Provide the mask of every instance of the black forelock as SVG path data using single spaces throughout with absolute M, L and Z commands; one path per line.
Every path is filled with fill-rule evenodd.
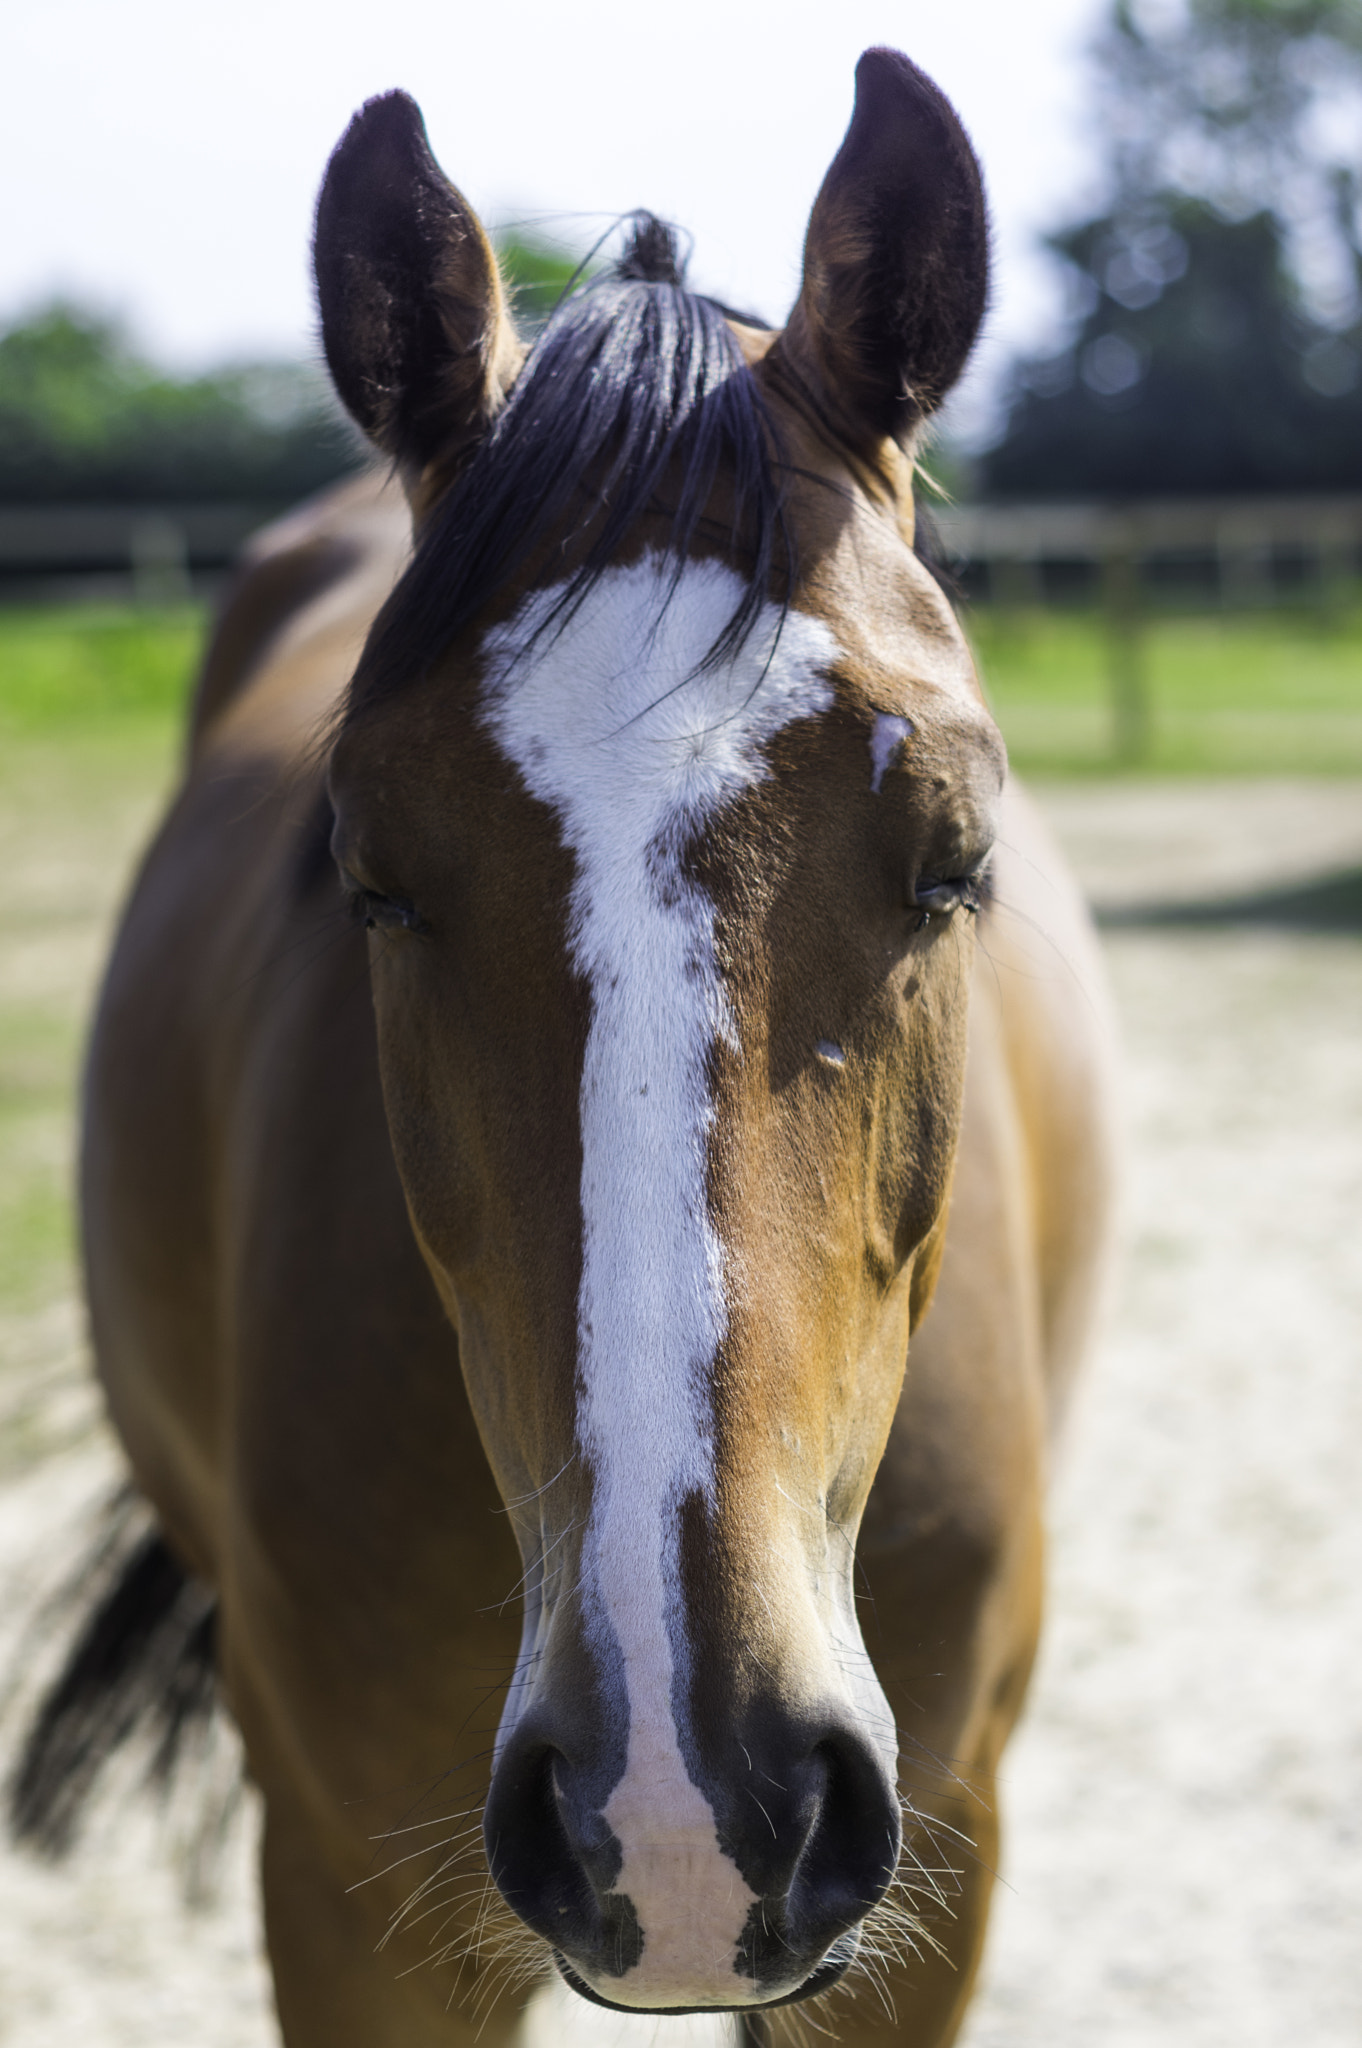
M 631 217 L 630 228 L 622 253 L 612 267 L 612 273 L 618 279 L 680 286 L 684 284 L 686 263 L 680 250 L 678 233 L 674 226 L 645 211 L 640 211 Z
M 747 573 L 745 595 L 706 661 L 729 657 L 747 637 L 779 571 L 787 591 L 794 570 L 782 512 L 779 449 L 765 403 L 720 305 L 686 289 L 675 231 L 650 215 L 636 215 L 620 261 L 561 300 L 536 342 L 502 413 L 421 533 L 412 562 L 375 623 L 351 688 L 352 707 L 424 674 L 464 627 L 558 534 L 565 557 L 574 560 L 543 631 L 562 626 L 578 609 L 643 515 L 664 515 L 674 589 L 721 479 L 730 491 L 731 525 L 724 539 Z

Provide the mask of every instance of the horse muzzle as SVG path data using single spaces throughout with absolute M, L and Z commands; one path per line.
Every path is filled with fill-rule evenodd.
M 497 1765 L 486 1811 L 485 1838 L 492 1875 L 508 1905 L 551 1946 L 566 1982 L 588 1999 L 620 2010 L 672 2013 L 759 2007 L 805 1998 L 832 1987 L 855 1956 L 859 1925 L 893 1880 L 901 1842 L 898 1799 L 884 1761 L 842 1704 L 823 1716 L 799 1718 L 749 1707 L 730 1744 L 738 1768 L 669 1785 L 665 1771 L 639 1773 L 633 1797 L 605 1796 L 588 1731 L 567 1729 L 540 1702 L 510 1735 Z

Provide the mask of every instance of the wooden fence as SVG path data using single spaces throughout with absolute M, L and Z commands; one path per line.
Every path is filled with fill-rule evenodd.
M 1145 501 L 1137 504 L 982 504 L 933 507 L 931 513 L 944 551 L 972 600 L 1018 606 L 1082 600 L 1100 607 L 1104 622 L 1117 758 L 1139 760 L 1150 749 L 1152 714 L 1143 632 L 1151 611 L 1161 605 L 1213 603 L 1231 610 L 1290 601 L 1334 609 L 1355 596 L 1362 573 L 1362 495 Z
M 68 596 L 131 596 L 140 602 L 173 602 L 217 583 L 229 570 L 247 536 L 282 508 L 268 503 L 211 504 L 0 506 L 0 596 L 12 600 L 59 599 Z

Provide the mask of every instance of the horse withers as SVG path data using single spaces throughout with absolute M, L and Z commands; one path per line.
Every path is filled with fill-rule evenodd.
M 863 57 L 851 127 L 812 210 L 799 302 L 778 334 L 685 289 L 669 231 L 640 215 L 616 266 L 570 293 L 528 351 L 516 333 L 486 235 L 431 158 L 415 105 L 392 93 L 359 113 L 330 163 L 316 219 L 324 346 L 340 396 L 392 467 L 300 512 L 259 543 L 209 650 L 183 786 L 140 875 L 109 972 L 91 1051 L 82 1189 L 98 1367 L 139 1488 L 154 1507 L 161 1583 L 211 1590 L 215 1662 L 264 1802 L 263 1889 L 269 1951 L 288 2048 L 446 2048 L 527 2040 L 780 2040 L 824 1996 L 844 2040 L 937 2048 L 956 2034 L 979 1956 L 998 1842 L 994 1772 L 1024 1691 L 1039 1626 L 1045 1445 L 1082 1348 L 1101 1257 L 1107 1152 L 1097 968 L 1083 914 L 1018 792 L 949 603 L 914 549 L 913 447 L 966 360 L 985 304 L 987 232 L 978 165 L 948 103 L 904 57 Z M 128 1573 L 103 1608 L 143 1629 Z M 40 1825 L 43 1754 L 29 1755 L 29 1822 Z M 60 1694 L 37 1745 L 60 1757 Z

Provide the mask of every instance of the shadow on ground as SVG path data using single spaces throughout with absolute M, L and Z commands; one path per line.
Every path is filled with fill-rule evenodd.
M 1354 867 L 1301 883 L 1191 902 L 1131 904 L 1097 911 L 1099 925 L 1111 929 L 1188 927 L 1193 926 L 1258 926 L 1306 932 L 1362 933 L 1362 867 Z

